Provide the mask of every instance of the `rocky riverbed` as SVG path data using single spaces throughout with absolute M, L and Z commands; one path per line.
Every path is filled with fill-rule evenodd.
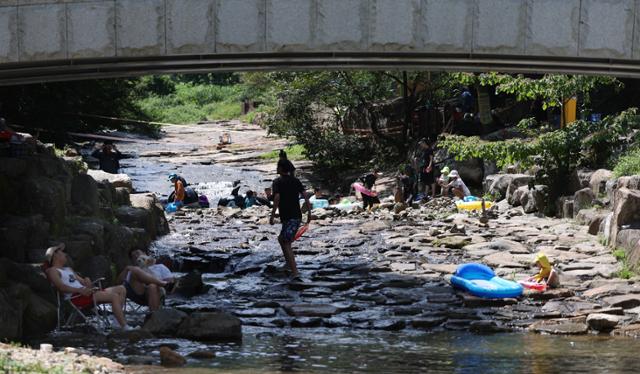
M 322 357 L 318 365 L 346 371 L 361 370 L 362 360 L 350 360 L 359 367 L 350 366 L 344 352 L 315 352 L 314 344 L 332 344 L 345 349 L 355 338 L 364 357 L 369 357 L 366 348 L 404 356 L 406 349 L 425 350 L 425 333 L 447 346 L 461 337 L 473 343 L 475 334 L 514 332 L 569 335 L 595 334 L 640 336 L 640 289 L 635 278 L 624 280 L 617 277 L 621 267 L 608 248 L 575 221 L 525 214 L 523 207 L 511 207 L 506 200 L 495 206 L 486 224 L 474 215 L 458 213 L 449 199 L 437 199 L 426 204 L 407 207 L 387 203 L 371 213 L 360 210 L 315 209 L 310 230 L 293 245 L 303 281 L 291 281 L 284 272 L 281 252 L 276 240 L 279 225 L 268 225 L 268 208 L 255 207 L 244 210 L 221 208 L 185 209 L 168 217 L 171 233 L 156 240 L 151 249 L 157 256 L 168 259 L 177 273 L 201 272 L 207 291 L 197 296 L 169 296 L 165 309 L 157 317 L 177 330 L 155 333 L 148 327 L 132 335 L 92 340 L 83 335 L 65 335 L 53 338 L 57 345 L 75 343 L 128 364 L 160 364 L 160 346 L 168 347 L 187 357 L 187 365 L 229 368 L 251 368 L 245 360 L 258 364 L 268 357 L 285 355 L 290 365 L 282 364 L 281 369 L 297 367 L 312 372 L 315 358 Z M 168 192 L 167 172 L 179 172 L 213 200 L 228 193 L 233 180 L 241 180 L 244 189 L 262 190 L 274 177 L 274 161 L 265 162 L 259 154 L 284 145 L 283 140 L 266 137 L 261 128 L 235 123 L 167 127 L 165 141 L 151 144 L 135 143 L 119 147 L 140 157 L 125 161 L 125 170 L 132 178 L 135 189 L 157 193 L 160 198 Z M 537 272 L 532 263 L 538 251 L 544 251 L 560 271 L 561 287 L 541 293 L 531 292 L 518 299 L 489 300 L 476 298 L 452 288 L 448 279 L 460 263 L 483 262 L 507 279 L 521 280 Z M 244 344 L 220 344 L 182 338 L 178 329 L 187 314 L 216 313 L 223 309 L 243 321 Z M 234 146 L 219 149 L 215 145 L 220 134 L 233 131 Z M 295 163 L 303 179 L 308 180 L 308 163 Z M 143 316 L 131 316 L 135 324 L 145 325 Z M 372 348 L 371 339 L 387 344 Z M 639 346 L 634 339 L 620 346 Z M 306 356 L 295 348 L 306 344 Z M 214 352 L 216 357 L 201 355 L 197 352 Z M 382 181 L 383 188 L 391 184 L 390 177 Z M 397 339 L 415 344 L 410 349 Z M 269 360 L 269 370 L 277 370 Z M 273 352 L 273 344 L 282 348 Z
M 402 329 L 496 331 L 528 330 L 541 332 L 582 333 L 605 330 L 627 335 L 634 330 L 640 298 L 634 291 L 635 279 L 623 280 L 617 277 L 621 265 L 587 228 L 571 221 L 526 214 L 522 207 L 513 208 L 505 201 L 497 205 L 488 223 L 481 223 L 478 217 L 457 213 L 451 200 L 437 199 L 424 205 L 403 209 L 388 203 L 372 213 L 359 210 L 317 209 L 313 211 L 314 220 L 308 233 L 294 246 L 303 278 L 303 282 L 290 282 L 284 273 L 281 253 L 275 239 L 279 227 L 267 225 L 268 209 L 256 207 L 242 211 L 224 208 L 185 210 L 169 218 L 173 233 L 155 243 L 156 253 L 171 257 L 180 271 L 200 270 L 212 288 L 208 294 L 187 300 L 170 299 L 169 305 L 183 310 L 224 308 L 233 312 L 247 325 L 267 327 L 315 327 L 396 330 Z M 489 300 L 479 299 L 453 289 L 446 278 L 463 262 L 482 262 L 494 268 L 497 274 L 509 279 L 519 280 L 536 273 L 532 260 L 539 251 L 545 252 L 561 272 L 561 287 L 541 293 L 532 292 L 519 299 Z M 253 163 L 252 170 L 260 173 L 249 178 L 247 184 L 254 189 L 267 185 L 274 174 L 264 172 L 272 169 L 272 165 L 246 156 L 262 130 L 244 127 L 250 135 L 245 142 L 241 132 L 236 135 L 236 158 L 225 156 L 223 162 L 232 168 L 236 161 L 245 173 L 247 158 Z M 179 164 L 193 157 L 187 152 L 181 154 Z M 269 146 L 269 139 L 260 141 L 262 151 Z M 197 157 L 202 157 L 202 147 L 197 147 Z M 214 152 L 208 158 L 222 157 Z

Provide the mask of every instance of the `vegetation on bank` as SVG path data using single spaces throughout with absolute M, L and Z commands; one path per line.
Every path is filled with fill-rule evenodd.
M 148 76 L 140 79 L 136 88 L 137 93 L 135 103 L 146 117 L 158 122 L 180 124 L 212 120 L 227 120 L 241 117 L 242 87 L 234 82 L 223 84 L 206 83 L 173 79 L 168 76 Z
M 636 146 L 635 148 L 629 150 L 622 156 L 618 160 L 613 169 L 614 176 L 617 177 L 628 175 L 640 175 L 640 148 Z
M 633 171 L 632 167 L 638 160 L 638 151 L 632 152 L 618 161 L 621 154 L 637 143 L 637 130 L 640 130 L 640 117 L 636 108 L 632 108 L 616 115 L 608 116 L 599 122 L 579 120 L 563 128 L 554 129 L 545 124 L 530 120 L 521 121 L 519 127 L 526 137 L 492 142 L 483 141 L 476 137 L 449 135 L 441 139 L 439 145 L 448 150 L 460 160 L 475 158 L 495 161 L 499 167 L 516 164 L 524 170 L 532 169 L 536 170 L 537 183 L 549 185 L 550 189 L 549 199 L 554 199 L 568 192 L 567 176 L 574 170 L 580 167 L 595 169 L 615 165 L 620 175 Z M 546 204 L 551 207 L 556 204 Z
M 305 148 L 301 145 L 297 144 L 295 145 L 291 145 L 284 148 L 284 150 L 287 154 L 287 158 L 292 161 L 301 160 L 305 160 Z M 265 153 L 260 156 L 262 159 L 269 160 L 277 160 L 279 157 L 279 150 L 275 150 Z
M 624 279 L 629 279 L 636 275 L 630 264 L 628 260 L 627 253 L 624 249 L 620 248 L 616 248 L 612 254 L 621 265 L 621 268 L 618 273 L 618 277 Z
M 66 372 L 64 367 L 60 366 L 52 367 L 47 367 L 43 366 L 40 362 L 32 362 L 30 363 L 17 361 L 11 358 L 8 354 L 2 353 L 0 356 L 0 372 L 7 373 L 25 373 L 40 374 L 38 373 L 48 374 L 52 373 L 57 374 L 62 374 Z

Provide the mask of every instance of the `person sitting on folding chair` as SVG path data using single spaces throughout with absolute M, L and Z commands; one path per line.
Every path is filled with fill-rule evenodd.
M 127 330 L 133 329 L 127 324 L 123 309 L 126 293 L 124 286 L 116 286 L 103 289 L 94 288 L 90 279 L 80 277 L 72 268 L 64 266 L 67 264 L 67 256 L 64 251 L 65 247 L 64 242 L 56 246 L 48 248 L 45 255 L 49 266 L 46 270 L 46 274 L 49 280 L 56 288 L 60 292 L 64 294 L 65 299 L 70 300 L 73 305 L 80 309 L 101 304 L 111 304 L 113 313 L 117 321 L 122 329 Z
M 151 311 L 158 310 L 162 303 L 162 298 L 164 294 L 163 288 L 169 283 L 165 281 L 157 278 L 153 274 L 144 270 L 138 266 L 127 266 L 118 277 L 118 282 L 122 283 L 126 290 L 126 297 L 138 304 L 148 306 Z M 130 253 L 130 258 L 135 265 L 139 255 L 145 253 L 139 250 L 132 250 Z

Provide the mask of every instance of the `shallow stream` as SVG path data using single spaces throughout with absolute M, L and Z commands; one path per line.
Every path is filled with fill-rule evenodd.
M 341 372 L 399 373 L 418 372 L 504 373 L 520 372 L 529 373 L 640 372 L 640 362 L 637 358 L 640 342 L 631 339 L 588 335 L 567 337 L 520 333 L 505 333 L 485 335 L 453 331 L 425 332 L 417 330 L 383 331 L 361 329 L 356 326 L 341 328 L 292 328 L 246 323 L 243 327 L 243 343 L 209 344 L 178 339 L 161 339 L 145 340 L 125 346 L 111 344 L 107 341 L 97 341 L 87 348 L 125 363 L 132 363 L 131 357 L 140 356 L 154 357 L 156 365 L 160 345 L 166 344 L 185 355 L 200 348 L 216 352 L 216 358 L 211 360 L 190 359 L 188 368 L 162 369 L 156 366 L 152 371 L 170 373 L 233 372 L 242 373 L 295 371 L 300 372 Z M 169 173 L 177 172 L 207 195 L 212 203 L 229 193 L 233 181 L 240 180 L 253 190 L 269 186 L 272 176 L 231 166 L 171 163 L 160 157 L 140 157 L 123 161 L 123 171 L 132 177 L 136 190 L 153 192 L 165 198 L 172 187 L 166 178 Z M 264 257 L 271 262 L 281 254 L 271 232 L 256 225 L 247 229 L 225 232 L 225 228 L 212 226 L 204 230 L 192 230 L 185 223 L 173 222 L 172 232 L 152 245 L 158 255 L 172 255 L 175 248 L 193 244 L 208 250 L 225 247 L 226 239 L 243 240 L 249 245 L 245 249 L 247 258 Z M 273 285 L 261 289 L 262 273 L 224 278 L 232 268 L 220 272 L 204 274 L 205 282 L 213 286 L 212 292 L 189 301 L 195 309 L 221 306 L 234 310 L 238 301 L 248 304 L 253 301 L 252 292 L 272 291 Z M 166 150 L 167 145 L 160 142 L 147 144 L 137 143 L 119 146 L 123 151 L 140 154 L 151 151 Z M 191 149 L 192 145 L 185 144 L 168 149 L 177 152 Z M 150 367 L 132 367 L 133 371 L 148 372 Z M 73 344 L 73 335 L 64 339 L 67 345 Z M 300 267 L 314 267 L 303 260 Z M 365 255 L 357 261 L 367 261 Z M 280 293 L 280 298 L 289 295 Z

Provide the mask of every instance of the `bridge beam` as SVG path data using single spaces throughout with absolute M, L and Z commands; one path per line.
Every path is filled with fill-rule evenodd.
M 0 84 L 13 84 L 57 80 L 143 74 L 147 72 L 185 72 L 235 69 L 298 69 L 313 66 L 328 68 L 359 66 L 367 68 L 441 68 L 446 61 L 454 69 L 493 70 L 573 72 L 638 76 L 632 64 L 640 62 L 640 0 L 282 0 L 0 0 Z M 412 56 L 437 59 L 437 63 L 417 59 Z M 528 70 L 522 63 L 531 62 Z

